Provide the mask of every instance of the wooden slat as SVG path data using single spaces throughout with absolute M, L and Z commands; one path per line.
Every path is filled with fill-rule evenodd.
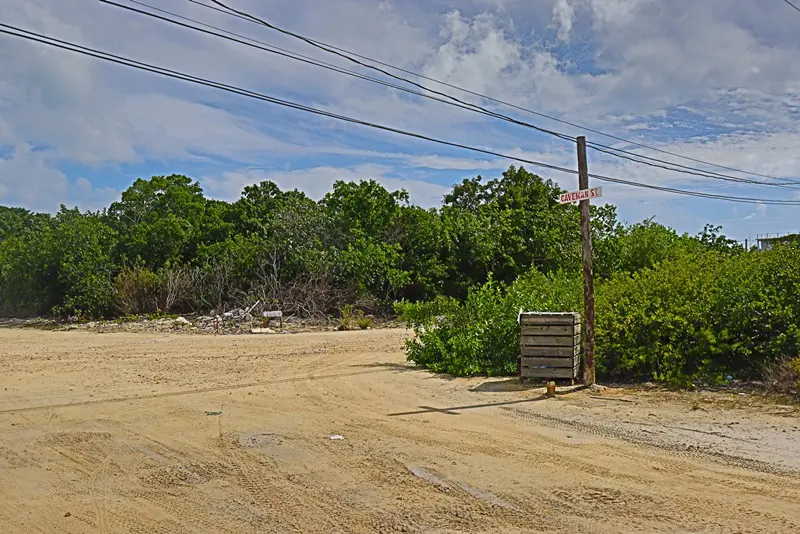
M 535 336 L 523 335 L 521 338 L 521 346 L 532 346 L 555 347 L 572 347 L 580 344 L 580 335 L 570 336 Z
M 523 366 L 520 377 L 525 378 L 565 378 L 572 379 L 576 377 L 577 373 L 577 368 L 561 368 L 563 369 L 549 368 L 540 369 L 534 368 L 524 368 Z
M 531 325 L 523 324 L 521 327 L 521 331 L 522 335 L 562 335 L 571 336 L 580 333 L 580 324 L 572 325 Z
M 554 314 L 529 314 L 523 313 L 520 317 L 520 324 L 533 324 L 556 325 L 568 325 L 580 323 L 580 315 L 576 313 Z
M 577 358 L 575 357 L 553 358 L 541 357 L 521 357 L 521 365 L 524 367 L 543 367 L 566 368 L 571 368 L 576 366 L 577 362 Z
M 574 317 L 578 317 L 581 315 L 577 312 L 537 312 L 531 311 L 529 312 L 522 312 L 521 315 L 523 317 L 542 317 L 553 318 Z
M 573 318 L 568 316 L 561 318 L 552 318 L 530 317 L 527 318 L 523 317 L 519 320 L 521 325 L 571 325 L 580 323 L 580 319 Z
M 568 357 L 572 355 L 576 355 L 580 353 L 580 346 L 570 347 L 563 347 L 521 346 L 521 355 L 527 357 Z

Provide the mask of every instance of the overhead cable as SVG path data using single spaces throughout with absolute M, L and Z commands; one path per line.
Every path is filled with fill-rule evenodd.
M 306 112 L 434 143 L 519 162 L 538 167 L 545 168 L 574 175 L 578 171 L 546 163 L 513 156 L 494 151 L 439 139 L 420 134 L 318 109 L 245 89 L 145 63 L 65 41 L 13 26 L 0 23 L 0 32 L 14 37 L 36 42 L 124 66 L 157 74 L 163 76 L 213 88 Z M 778 205 L 800 205 L 800 200 L 788 200 L 739 197 L 664 187 L 600 175 L 590 174 L 594 178 L 603 181 L 698 197 L 736 202 Z
M 509 120 L 505 117 L 481 108 L 468 106 L 439 98 L 359 73 L 285 49 L 281 48 L 211 25 L 159 8 L 137 0 L 127 0 L 130 2 L 167 15 L 222 32 L 225 35 L 187 24 L 143 10 L 120 4 L 111 0 L 100 0 L 101 2 L 193 30 L 225 39 L 238 43 L 343 74 L 375 83 L 424 98 L 504 120 Z M 783 184 L 755 180 L 717 173 L 653 158 L 639 154 L 596 143 L 587 143 L 588 147 L 612 156 L 675 172 L 733 182 L 797 189 Z M 574 140 L 562 134 L 555 134 L 564 139 Z M 799 186 L 800 182 L 788 182 Z M 651 163 L 640 159 L 648 160 L 657 163 Z
M 550 115 L 536 111 L 446 82 L 363 55 L 314 39 L 286 30 L 243 11 L 232 8 L 218 0 L 209 0 L 217 5 L 207 4 L 198 0 L 187 0 L 193 4 L 253 23 L 268 27 L 286 35 L 294 37 L 323 50 L 355 62 L 368 68 L 374 69 L 392 77 L 415 85 L 429 91 L 433 90 L 409 80 L 388 73 L 371 65 L 367 65 L 354 59 L 355 58 L 367 61 L 469 94 L 502 105 L 612 139 L 634 146 L 668 155 L 689 161 L 733 172 L 795 184 L 799 183 L 789 179 L 740 169 L 684 155 L 671 151 L 627 139 Z M 456 98 L 444 93 L 437 93 L 452 98 Z M 560 137 L 564 134 L 549 132 Z M 667 164 L 673 164 L 663 160 L 657 160 Z M 571 140 L 575 138 L 569 136 L 564 136 Z

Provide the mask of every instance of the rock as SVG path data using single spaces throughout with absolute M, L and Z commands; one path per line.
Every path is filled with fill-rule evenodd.
M 597 384 L 592 384 L 588 389 L 591 391 L 603 391 L 607 389 L 607 388 L 608 387 Z
M 254 328 L 249 331 L 253 334 L 272 334 L 276 333 L 275 331 L 269 328 Z
M 65 518 L 71 517 L 72 514 L 70 512 L 66 512 L 64 515 Z
M 651 382 L 647 382 L 643 384 L 642 383 L 642 387 L 648 389 L 652 389 L 657 387 L 656 384 L 655 384 Z
M 180 325 L 191 325 L 190 321 L 183 317 L 179 317 L 175 319 L 174 318 L 173 324 Z

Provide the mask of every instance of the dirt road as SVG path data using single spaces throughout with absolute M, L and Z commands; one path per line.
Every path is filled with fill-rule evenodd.
M 708 399 L 672 399 L 664 394 L 622 391 L 578 392 L 542 400 L 539 390 L 521 389 L 508 380 L 448 380 L 407 367 L 402 351 L 403 330 L 275 336 L 225 336 L 101 334 L 6 329 L 0 333 L 0 531 L 11 533 L 241 533 L 501 532 L 595 533 L 628 532 L 800 532 L 800 428 L 792 407 L 776 408 L 769 415 L 746 405 L 721 406 Z

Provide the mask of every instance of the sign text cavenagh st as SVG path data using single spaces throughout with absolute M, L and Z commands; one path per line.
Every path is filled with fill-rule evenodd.
M 602 197 L 602 187 L 594 187 L 594 188 L 564 193 L 560 195 L 559 200 L 560 203 L 567 203 L 580 202 L 578 201 L 593 199 Z

